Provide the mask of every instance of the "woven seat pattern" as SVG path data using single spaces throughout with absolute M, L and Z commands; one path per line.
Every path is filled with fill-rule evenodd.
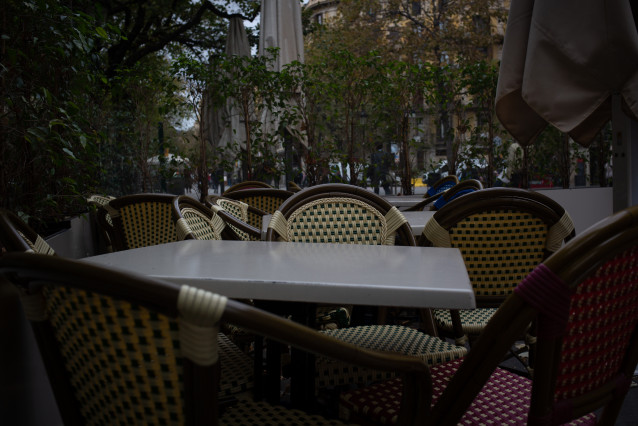
M 249 196 L 241 199 L 243 202 L 249 205 L 257 208 L 269 214 L 271 214 L 275 212 L 283 202 L 284 198 L 268 195 L 257 195 L 253 196 Z M 261 227 L 261 222 L 256 225 L 250 222 L 250 217 L 248 223 L 253 226 L 257 226 Z
M 270 405 L 264 402 L 257 402 L 247 399 L 240 399 L 235 403 L 227 408 L 222 416 L 219 420 L 219 425 L 248 426 L 252 426 L 256 425 L 265 426 L 289 426 L 340 425 L 345 423 L 335 419 L 327 419 L 318 415 L 312 415 L 296 409 L 288 409 L 281 406 Z
M 476 397 L 459 423 L 459 425 L 519 425 L 526 424 L 531 398 L 531 380 L 502 369 L 496 369 L 488 383 Z M 400 379 L 396 378 L 388 381 L 345 393 L 341 398 L 342 408 L 341 416 L 344 418 L 361 416 L 374 418 L 376 424 L 396 424 L 402 395 L 402 388 Z M 449 380 L 455 373 L 462 361 L 457 360 L 434 366 L 430 368 L 433 384 L 432 404 L 435 404 L 445 388 Z M 589 414 L 566 424 L 571 425 L 594 425 L 596 418 L 594 414 Z
M 423 359 L 429 366 L 461 358 L 468 353 L 466 348 L 454 345 L 436 337 L 431 336 L 408 327 L 393 325 L 375 325 L 373 326 L 361 326 L 321 331 L 324 333 L 343 341 L 365 348 L 399 353 Z M 318 357 L 316 364 L 316 374 L 318 387 L 327 387 L 355 383 L 367 383 L 392 377 L 391 373 L 358 368 L 356 366 L 336 362 L 324 357 Z
M 452 246 L 460 249 L 476 296 L 505 296 L 511 293 L 512 289 L 537 265 L 544 259 L 548 227 L 544 222 L 528 213 L 521 213 L 513 211 L 491 211 L 466 217 L 449 230 Z
M 193 235 L 199 240 L 221 240 L 222 236 L 217 227 L 213 225 L 212 221 L 202 213 L 192 208 L 182 208 L 181 213 Z
M 176 322 L 129 303 L 91 294 L 80 290 L 69 290 L 63 286 L 44 290 L 48 314 L 52 322 L 76 396 L 87 424 L 134 424 L 147 423 L 164 424 L 184 422 L 180 381 L 180 366 L 174 362 L 181 354 L 173 352 L 179 345 Z
M 293 212 L 288 219 L 288 240 L 299 242 L 338 243 L 359 244 L 382 244 L 386 240 L 387 230 L 385 218 L 380 212 L 369 205 L 356 199 L 336 198 L 330 198 L 313 201 Z
M 638 319 L 638 251 L 635 247 L 624 252 L 598 269 L 596 273 L 579 285 L 571 298 L 568 321 L 562 347 L 562 361 L 559 366 L 555 396 L 556 401 L 576 397 L 610 380 L 616 373 L 626 353 L 633 329 Z M 591 359 L 596 359 L 597 363 L 592 363 Z
M 248 204 L 238 201 L 220 198 L 216 200 L 216 204 L 236 218 L 260 230 L 262 226 L 262 216 L 248 210 Z M 258 238 L 250 235 L 246 232 L 231 224 L 229 225 L 241 240 L 247 241 L 252 240 L 259 240 Z
M 24 240 L 29 246 L 34 253 L 51 255 L 55 255 L 55 251 L 41 236 L 37 235 L 34 242 L 23 233 L 24 232 L 18 231 L 18 233 Z
M 45 288 L 46 307 L 53 325 L 78 399 L 88 424 L 167 424 L 183 422 L 180 351 L 177 321 L 124 301 L 63 287 Z M 251 389 L 253 385 L 253 360 L 242 352 L 222 333 L 218 333 L 219 356 L 222 368 L 219 396 L 228 396 Z
M 143 247 L 177 241 L 177 235 L 175 227 L 172 221 L 172 214 L 171 205 L 167 203 L 143 202 L 123 206 L 120 210 L 120 214 L 122 221 L 128 248 L 134 248 Z
M 545 254 L 548 226 L 539 218 L 533 216 L 529 213 L 509 210 L 505 211 L 490 211 L 469 216 L 461 221 L 449 230 L 452 247 L 460 248 L 477 300 L 484 296 L 507 296 L 520 281 L 538 264 L 543 260 Z M 480 309 L 471 311 L 460 311 L 464 333 L 479 334 L 496 309 Z M 449 310 L 434 310 L 434 315 L 438 326 L 445 331 L 453 331 L 451 315 Z
M 87 202 L 96 206 L 97 207 L 103 207 L 107 205 L 111 200 L 115 199 L 115 197 L 109 196 L 93 195 L 87 198 Z M 104 217 L 107 222 L 110 226 L 113 226 L 112 218 L 111 218 L 110 214 L 106 213 Z

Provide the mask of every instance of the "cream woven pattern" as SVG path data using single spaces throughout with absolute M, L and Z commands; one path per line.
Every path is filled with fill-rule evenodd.
M 572 220 L 570 216 L 566 210 L 564 214 L 559 221 L 550 228 L 547 237 L 546 247 L 550 252 L 554 252 L 560 249 L 562 245 L 564 240 L 574 229 L 574 225 Z
M 183 354 L 197 364 L 207 366 L 214 364 L 218 359 L 217 336 L 220 326 L 219 322 L 227 302 L 226 297 L 185 285 L 180 288 L 177 305 L 181 315 L 179 335 Z
M 203 240 L 221 240 L 222 238 L 221 234 L 225 226 L 224 222 L 219 216 L 215 215 L 211 218 L 209 218 L 201 212 L 192 208 L 182 208 L 181 213 L 183 217 L 178 220 L 176 225 L 178 237 L 182 241 L 188 234 L 192 234 L 196 239 Z
M 249 222 L 248 205 L 240 201 L 223 199 L 218 199 L 216 202 L 218 206 L 233 216 L 241 221 L 252 225 L 251 220 Z M 245 241 L 254 240 L 257 238 L 251 238 L 250 235 L 229 223 L 230 228 L 235 232 L 240 239 Z M 261 229 L 261 223 L 259 223 L 258 229 Z M 261 218 L 259 218 L 260 222 Z
M 385 216 L 368 204 L 360 200 L 342 197 L 336 197 L 315 200 L 292 212 L 287 221 L 279 211 L 274 213 L 269 225 L 284 241 L 305 242 L 393 245 L 396 229 L 406 221 L 404 216 L 395 208 Z

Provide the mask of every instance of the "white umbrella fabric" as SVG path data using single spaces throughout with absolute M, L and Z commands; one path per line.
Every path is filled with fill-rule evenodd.
M 275 71 L 281 71 L 284 65 L 288 64 L 294 61 L 304 62 L 303 32 L 301 21 L 301 9 L 300 2 L 296 0 L 261 0 L 259 55 L 264 56 L 268 48 L 279 48 L 279 55 L 273 65 Z
M 263 56 L 268 54 L 267 48 L 279 48 L 277 57 L 272 66 L 274 71 L 281 71 L 284 66 L 294 61 L 304 62 L 303 30 L 301 20 L 301 6 L 299 0 L 261 0 L 259 55 Z M 278 125 L 277 119 L 273 119 L 271 111 L 264 110 L 261 119 L 266 134 L 271 133 Z M 307 146 L 307 142 L 300 129 L 288 129 L 299 138 L 303 144 Z M 284 150 L 280 145 L 278 151 Z
M 540 132 L 550 123 L 579 143 L 587 146 L 611 117 L 611 97 L 615 92 L 622 96 L 625 112 L 631 117 L 638 117 L 638 33 L 634 18 L 638 12 L 632 9 L 630 0 L 601 1 L 597 0 L 512 0 L 507 25 L 496 97 L 496 113 L 502 124 L 520 144 L 526 145 L 533 142 Z
M 214 147 L 221 146 L 226 146 L 232 143 L 233 140 L 239 140 L 242 147 L 245 145 L 245 129 L 241 121 L 239 113 L 231 100 L 228 101 L 226 106 L 222 108 L 214 108 L 211 104 L 211 95 L 205 93 L 202 106 L 202 121 L 204 138 Z M 225 50 L 226 56 L 251 56 L 250 45 L 241 16 L 232 16 L 229 20 L 229 27 Z

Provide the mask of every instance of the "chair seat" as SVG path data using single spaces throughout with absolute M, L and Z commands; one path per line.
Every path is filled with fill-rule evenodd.
M 477 308 L 479 309 L 467 310 L 459 310 L 459 315 L 461 319 L 463 332 L 466 334 L 480 334 L 480 333 L 489 321 L 492 316 L 496 312 L 497 308 Z M 437 310 L 433 310 L 435 320 L 437 325 L 441 330 L 452 333 L 453 329 L 451 314 L 449 310 Z
M 343 341 L 365 348 L 398 353 L 423 359 L 429 365 L 434 365 L 461 358 L 468 353 L 465 348 L 451 344 L 439 338 L 428 335 L 412 328 L 396 325 L 373 325 L 351 327 L 333 330 L 325 330 L 321 332 Z M 328 387 L 356 383 L 368 383 L 392 377 L 392 373 L 370 370 L 334 361 L 324 357 L 318 357 L 316 363 L 317 387 Z
M 286 408 L 282 406 L 274 406 L 262 401 L 256 402 L 249 399 L 239 399 L 226 408 L 219 420 L 219 425 L 244 425 L 248 426 L 259 425 L 265 426 L 294 425 L 344 425 L 345 423 L 335 419 L 327 419 L 319 415 L 314 415 L 308 414 L 300 410 Z
M 463 425 L 506 424 L 517 425 L 526 423 L 530 405 L 532 380 L 502 369 L 497 368 L 487 383 L 474 400 L 459 423 Z M 360 416 L 375 423 L 384 424 L 396 424 L 402 395 L 402 385 L 399 377 L 387 381 L 345 393 L 341 395 L 340 412 L 341 418 L 348 419 L 352 416 Z M 463 360 L 455 360 L 450 362 L 434 366 L 430 369 L 433 383 L 433 393 L 432 404 L 435 404 L 445 388 L 449 380 L 453 376 Z M 566 424 L 571 425 L 592 425 L 596 423 L 596 415 L 591 413 Z
M 218 341 L 221 371 L 219 397 L 234 395 L 248 390 L 253 388 L 254 382 L 253 371 L 254 371 L 252 358 L 240 350 L 227 336 L 222 333 L 218 333 Z

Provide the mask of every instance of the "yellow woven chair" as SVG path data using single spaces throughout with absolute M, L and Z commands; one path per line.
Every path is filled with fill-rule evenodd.
M 164 194 L 136 194 L 116 198 L 104 206 L 113 221 L 113 249 L 116 251 L 160 244 L 177 241 L 177 233 L 172 217 L 174 195 Z
M 41 236 L 26 223 L 14 213 L 5 209 L 0 209 L 0 245 L 8 252 L 25 252 L 52 255 L 55 255 L 55 251 L 51 247 Z
M 584 231 L 531 271 L 515 288 L 491 319 L 464 360 L 434 366 L 430 370 L 431 380 L 428 384 L 432 399 L 425 402 L 426 417 L 419 425 L 500 425 L 504 424 L 531 425 L 614 425 L 629 388 L 638 360 L 638 207 L 634 206 L 604 220 Z M 396 414 L 402 399 L 411 395 L 398 382 L 388 381 L 344 393 L 341 397 L 343 418 L 350 414 L 349 421 L 369 425 L 403 424 Z M 532 320 L 538 324 L 537 358 L 534 375 L 531 379 L 497 367 L 510 346 L 527 328 Z
M 219 347 L 225 343 L 218 331 L 220 323 L 229 321 L 285 344 L 370 368 L 391 371 L 403 377 L 406 390 L 415 391 L 415 399 L 406 404 L 402 417 L 409 419 L 418 417 L 428 367 L 418 359 L 363 350 L 287 320 L 207 291 L 97 267 L 86 263 L 39 255 L 10 253 L 0 258 L 0 278 L 10 280 L 18 287 L 27 317 L 31 321 L 64 424 L 69 425 L 100 424 L 175 424 L 198 425 L 234 424 L 239 425 L 275 424 L 296 425 L 340 425 L 339 421 L 261 402 L 254 402 L 249 395 L 237 395 L 234 399 L 220 403 L 218 368 L 225 369 L 226 360 Z
M 374 193 L 358 187 L 344 184 L 325 184 L 308 188 L 292 196 L 273 214 L 266 237 L 268 241 L 384 245 L 405 245 L 410 246 L 415 244 L 411 229 L 404 216 L 384 199 Z M 397 352 L 423 359 L 430 365 L 461 357 L 465 354 L 466 350 L 412 328 L 398 325 L 360 325 L 321 331 L 323 333 L 365 348 Z M 353 370 L 341 364 L 320 357 L 316 362 L 317 387 L 326 387 L 354 383 L 363 383 L 388 377 L 382 373 L 361 369 Z M 318 313 L 319 319 L 326 309 L 322 307 Z
M 468 194 L 450 202 L 440 209 L 426 225 L 418 244 L 440 247 L 455 247 L 460 249 L 474 290 L 478 309 L 470 310 L 435 310 L 434 315 L 438 326 L 443 333 L 452 334 L 459 345 L 464 345 L 469 337 L 473 339 L 481 332 L 498 307 L 512 292 L 517 284 L 536 266 L 574 235 L 574 225 L 568 213 L 556 202 L 537 192 L 513 188 L 490 188 Z
M 93 207 L 91 214 L 95 221 L 99 230 L 99 237 L 102 241 L 98 245 L 98 252 L 112 252 L 113 250 L 112 244 L 113 226 L 112 220 L 105 207 L 111 200 L 115 199 L 115 197 L 95 194 L 87 197 L 87 203 Z
M 240 239 L 246 241 L 258 241 L 262 240 L 261 233 L 263 218 L 267 213 L 240 201 L 233 200 L 223 197 L 210 195 L 205 198 L 205 205 L 220 215 L 231 229 L 235 232 Z M 218 212 L 223 209 L 224 214 Z
M 283 202 L 293 195 L 293 192 L 278 189 L 260 188 L 253 189 L 246 189 L 225 194 L 223 197 L 243 202 L 268 214 L 273 214 Z M 260 229 L 261 229 L 261 223 L 255 223 L 251 222 L 252 218 L 249 218 L 249 224 Z

